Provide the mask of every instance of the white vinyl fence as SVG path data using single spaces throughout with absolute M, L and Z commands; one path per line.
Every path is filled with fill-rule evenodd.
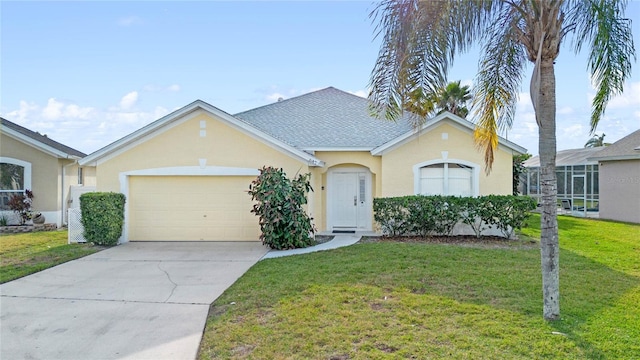
M 83 226 L 81 222 L 81 208 L 68 208 L 68 243 L 83 243 L 87 242 L 83 235 L 84 230 Z

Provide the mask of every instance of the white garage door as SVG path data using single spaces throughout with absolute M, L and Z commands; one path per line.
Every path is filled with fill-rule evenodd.
M 129 240 L 137 241 L 258 241 L 259 237 L 258 217 L 251 213 L 252 202 L 247 192 L 250 182 L 256 177 L 240 176 L 131 176 L 129 180 Z

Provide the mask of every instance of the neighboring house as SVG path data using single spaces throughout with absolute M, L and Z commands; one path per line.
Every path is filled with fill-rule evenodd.
M 374 118 L 369 115 L 368 100 L 331 87 L 233 115 L 198 100 L 148 125 L 80 160 L 81 166 L 96 166 L 97 191 L 116 191 L 126 194 L 125 226 L 122 240 L 257 240 L 259 236 L 258 218 L 251 212 L 252 202 L 246 190 L 258 174 L 258 169 L 266 165 L 283 168 L 289 176 L 310 172 L 313 191 L 308 198 L 308 209 L 319 231 L 347 230 L 373 231 L 372 199 L 378 197 L 418 194 L 444 194 L 470 196 L 490 194 L 510 194 L 512 190 L 512 155 L 525 153 L 526 149 L 500 138 L 492 171 L 488 176 L 483 169 L 483 155 L 475 148 L 472 123 L 449 113 L 437 115 L 415 131 L 404 118 L 395 123 Z
M 589 159 L 599 163 L 600 209 L 600 218 L 636 223 L 640 223 L 640 129 L 606 147 Z
M 79 151 L 64 145 L 36 132 L 32 131 L 0 117 L 1 121 L 0 144 L 0 210 L 5 217 L 13 218 L 12 214 L 7 205 L 11 196 L 29 189 L 34 192 L 33 210 L 42 213 L 45 217 L 47 223 L 54 223 L 58 226 L 63 225 L 73 186 L 85 183 L 89 185 L 96 182 L 91 170 L 79 167 L 77 161 L 87 155 Z
M 563 150 L 556 153 L 557 194 L 559 206 L 563 200 L 570 200 L 575 207 L 585 210 L 597 210 L 600 197 L 599 184 L 598 162 L 591 159 L 605 147 L 595 147 Z M 524 195 L 529 195 L 539 200 L 541 195 L 540 182 L 540 161 L 539 156 L 535 156 L 522 163 L 528 170 L 520 176 L 519 192 Z

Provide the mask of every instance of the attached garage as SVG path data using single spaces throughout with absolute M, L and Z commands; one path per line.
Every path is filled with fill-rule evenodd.
M 247 192 L 250 182 L 256 177 L 246 176 L 129 176 L 129 196 L 128 200 L 129 222 L 129 240 L 134 241 L 257 241 L 259 237 L 259 229 L 258 218 L 250 211 L 253 204 Z
M 83 159 L 80 166 L 96 166 L 97 191 L 120 192 L 126 196 L 124 228 L 119 243 L 137 241 L 260 241 L 259 219 L 251 211 L 253 203 L 248 193 L 250 183 L 258 176 L 263 166 L 279 166 L 289 174 L 310 172 L 310 167 L 324 166 L 324 162 L 308 153 L 293 147 L 202 101 L 196 101 L 132 133 Z

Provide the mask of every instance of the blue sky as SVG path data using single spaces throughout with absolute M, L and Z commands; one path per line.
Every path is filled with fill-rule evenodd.
M 374 25 L 368 15 L 375 6 L 371 1 L 291 2 L 272 1 L 248 2 L 197 1 L 193 2 L 148 1 L 61 2 L 1 1 L 0 6 L 1 53 L 0 74 L 0 114 L 8 119 L 84 152 L 90 153 L 182 106 L 199 98 L 231 114 L 330 86 L 366 97 L 369 77 L 379 49 L 379 41 L 374 38 Z M 577 56 L 565 45 L 557 62 L 558 149 L 581 148 L 589 137 L 590 98 L 595 92 L 590 85 L 584 53 Z M 640 127 L 640 70 L 637 63 L 623 95 L 612 100 L 597 132 L 606 134 L 605 140 L 612 142 Z M 537 154 L 537 129 L 528 94 L 530 67 L 523 82 L 522 93 L 513 129 L 507 134 L 509 139 Z M 477 69 L 477 53 L 473 51 L 458 58 L 448 78 L 471 84 Z M 630 1 L 626 15 L 633 19 L 635 47 L 640 49 L 640 1 Z

